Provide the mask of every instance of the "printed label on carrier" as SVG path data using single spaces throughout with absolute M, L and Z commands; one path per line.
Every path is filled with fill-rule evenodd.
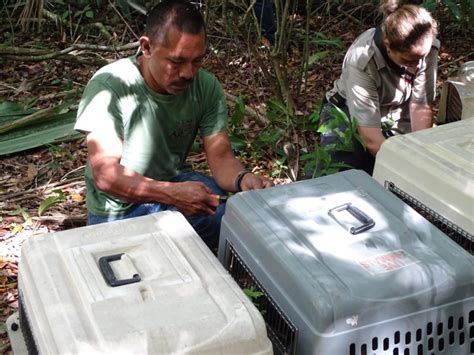
M 382 254 L 363 260 L 359 260 L 359 264 L 368 272 L 373 275 L 393 271 L 419 262 L 419 260 L 415 258 L 403 250 L 398 250 Z

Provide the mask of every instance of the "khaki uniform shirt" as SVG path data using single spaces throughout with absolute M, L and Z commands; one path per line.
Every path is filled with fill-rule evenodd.
M 412 81 L 408 80 L 396 70 L 389 65 L 374 41 L 375 27 L 361 34 L 350 47 L 344 58 L 341 76 L 335 81 L 333 89 L 326 93 L 328 99 L 337 92 L 345 98 L 351 117 L 356 118 L 359 126 L 372 128 L 381 126 L 381 122 L 384 118 L 388 118 L 398 123 L 398 127 L 403 133 L 411 130 L 410 120 L 409 103 L 413 102 L 422 104 L 427 103 L 432 104 L 435 98 L 436 85 L 437 55 L 439 47 L 439 41 L 435 39 L 431 50 L 427 56 L 421 60 Z

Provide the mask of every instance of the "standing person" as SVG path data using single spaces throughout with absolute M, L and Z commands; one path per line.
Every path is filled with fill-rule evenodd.
M 224 196 L 229 192 L 265 188 L 273 185 L 270 180 L 247 172 L 233 154 L 227 132 L 227 108 L 224 93 L 217 79 L 210 73 L 200 68 L 206 52 L 206 31 L 204 21 L 200 13 L 188 0 L 163 0 L 151 10 L 147 19 L 145 33 L 140 39 L 140 50 L 138 54 L 105 66 L 94 75 L 85 89 L 79 108 L 75 129 L 87 133 L 88 160 L 86 175 L 88 224 L 93 224 L 128 218 L 165 210 L 177 210 L 183 213 L 202 239 L 211 247 L 217 245 L 221 219 L 226 205 L 219 204 L 218 195 Z M 203 141 L 203 147 L 213 178 L 189 170 L 186 164 L 186 158 L 199 131 Z
M 358 132 L 364 143 L 364 147 L 354 139 L 354 152 L 333 152 L 332 162 L 344 163 L 372 174 L 376 154 L 385 138 L 381 130 L 382 118 L 389 118 L 397 123 L 397 128 L 404 133 L 431 127 L 433 122 L 432 105 L 435 98 L 435 90 L 439 42 L 436 38 L 437 32 L 437 25 L 430 13 L 423 8 L 412 5 L 400 5 L 398 1 L 386 0 L 381 2 L 380 9 L 385 16 L 381 26 L 367 30 L 356 39 L 347 52 L 344 59 L 341 76 L 334 82 L 334 87 L 326 93 L 321 110 L 320 120 L 324 124 L 334 118 L 331 113 L 333 104 L 345 112 L 350 119 L 355 119 L 358 126 Z M 330 131 L 321 136 L 321 145 L 325 146 L 339 142 L 336 132 Z M 339 127 L 343 130 L 348 127 Z
M 275 21 L 275 12 L 274 7 L 273 0 L 256 0 L 254 7 L 254 12 L 260 26 L 261 34 L 263 38 L 263 41 L 268 40 L 270 46 L 274 46 L 276 40 L 275 36 L 277 28 Z

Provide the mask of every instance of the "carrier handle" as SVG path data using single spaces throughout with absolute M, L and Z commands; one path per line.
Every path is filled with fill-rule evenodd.
M 330 209 L 328 213 L 336 222 L 342 226 L 345 226 L 337 218 L 334 212 L 339 212 L 345 210 L 351 214 L 355 218 L 363 224 L 356 227 L 352 226 L 347 230 L 352 234 L 357 234 L 366 231 L 370 229 L 375 225 L 375 221 L 366 214 L 356 207 L 349 203 L 347 203 L 340 206 Z
M 120 286 L 128 284 L 135 283 L 141 281 L 139 274 L 134 274 L 132 278 L 126 279 L 122 279 L 118 280 L 115 275 L 113 270 L 109 262 L 120 260 L 124 253 L 119 254 L 110 255 L 99 258 L 99 267 L 102 274 L 107 283 L 112 287 Z

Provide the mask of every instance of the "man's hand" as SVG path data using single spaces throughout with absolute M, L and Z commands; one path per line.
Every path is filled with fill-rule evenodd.
M 249 173 L 247 173 L 242 178 L 240 186 L 243 192 L 244 191 L 258 189 L 263 189 L 269 187 L 274 186 L 273 182 L 267 178 L 265 177 Z
M 208 164 L 217 183 L 222 189 L 231 192 L 237 192 L 236 179 L 237 175 L 244 170 L 244 168 L 238 159 L 236 159 L 232 150 L 229 137 L 224 131 L 210 136 L 204 137 L 204 149 L 207 156 Z M 267 178 L 249 173 L 246 173 L 240 181 L 240 188 L 244 191 L 246 190 L 259 189 L 273 186 L 273 183 Z
M 194 215 L 211 215 L 215 213 L 215 210 L 219 204 L 218 198 L 213 195 L 212 192 L 204 183 L 200 182 L 189 181 L 187 182 L 173 183 L 172 185 L 171 192 L 173 200 L 172 204 L 182 213 L 187 216 Z

